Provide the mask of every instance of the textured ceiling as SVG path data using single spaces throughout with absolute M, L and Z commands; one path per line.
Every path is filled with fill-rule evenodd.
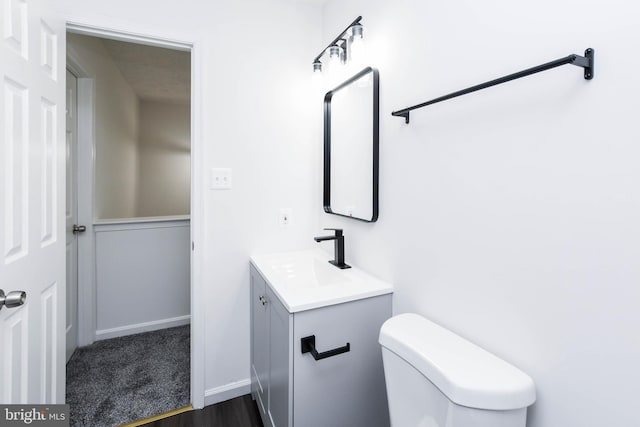
M 140 99 L 183 104 L 190 104 L 190 53 L 176 50 L 137 44 L 107 39 L 103 39 L 102 42 L 126 80 Z

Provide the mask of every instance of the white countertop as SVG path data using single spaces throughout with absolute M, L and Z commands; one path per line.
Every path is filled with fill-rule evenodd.
M 392 285 L 376 278 L 353 266 L 349 269 L 341 270 L 327 262 L 333 258 L 320 249 L 302 251 L 254 255 L 250 257 L 252 265 L 257 269 L 270 285 L 276 295 L 290 313 L 312 309 L 375 296 L 392 293 L 393 289 Z

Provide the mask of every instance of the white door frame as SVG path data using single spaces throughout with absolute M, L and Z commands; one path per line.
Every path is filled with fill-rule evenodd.
M 183 41 L 160 35 L 141 35 L 138 29 L 108 29 L 87 23 L 66 20 L 66 31 L 69 32 L 191 52 L 191 188 L 190 229 L 192 245 L 191 261 L 191 403 L 196 410 L 204 407 L 205 387 L 205 289 L 202 277 L 202 242 L 198 237 L 203 235 L 202 194 L 203 171 L 201 164 L 203 146 L 201 137 L 202 127 L 201 71 L 202 55 L 201 43 L 195 40 Z M 78 278 L 80 283 L 88 283 L 92 286 L 83 286 L 78 296 L 79 319 L 79 345 L 85 345 L 95 340 L 96 321 L 95 316 L 96 298 L 95 294 L 94 249 L 93 226 L 94 214 L 93 210 L 94 182 L 81 184 L 78 190 L 79 202 L 79 221 L 86 221 L 87 231 L 79 244 L 79 253 L 86 255 L 92 259 L 80 262 Z M 67 54 L 70 68 L 78 73 L 78 111 L 83 110 L 85 114 L 79 118 L 78 140 L 91 141 L 91 144 L 79 144 L 78 159 L 92 159 L 79 162 L 79 174 L 93 177 L 95 144 L 94 130 L 94 82 L 80 64 Z
M 67 52 L 66 59 L 66 67 L 77 76 L 77 126 L 77 176 L 88 177 L 92 178 L 91 182 L 79 181 L 77 187 L 78 210 L 77 215 L 78 224 L 87 226 L 87 231 L 78 238 L 78 282 L 86 285 L 78 288 L 77 308 L 79 321 L 77 326 L 78 336 L 78 346 L 87 346 L 95 341 L 96 322 L 95 313 L 94 245 L 93 221 L 94 215 L 93 209 L 94 205 L 93 197 L 94 187 L 93 182 L 95 143 L 93 132 L 94 128 L 94 80 L 78 60 Z M 80 141 L 86 141 L 82 145 Z
M 78 124 L 77 111 L 77 98 L 78 79 L 77 74 L 66 64 L 65 69 L 67 79 L 65 92 L 66 110 L 65 118 L 67 155 L 66 160 L 66 192 L 65 197 L 68 209 L 66 213 L 66 236 L 65 240 L 66 250 L 66 284 L 67 288 L 66 297 L 67 306 L 65 315 L 66 321 L 65 325 L 66 347 L 65 345 L 67 363 L 78 345 L 78 303 L 77 299 L 78 269 L 78 237 L 76 233 L 70 233 L 74 225 L 78 224 L 78 199 L 77 148 L 78 144 L 77 135 Z M 70 76 L 72 81 L 72 86 L 70 86 Z

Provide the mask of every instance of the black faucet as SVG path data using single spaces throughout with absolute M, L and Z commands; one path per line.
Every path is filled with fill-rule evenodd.
M 335 235 L 329 236 L 314 237 L 315 242 L 319 242 L 329 240 L 334 240 L 334 260 L 331 260 L 328 262 L 341 269 L 347 269 L 352 267 L 344 263 L 344 238 L 342 229 L 328 228 L 323 229 L 335 231 Z

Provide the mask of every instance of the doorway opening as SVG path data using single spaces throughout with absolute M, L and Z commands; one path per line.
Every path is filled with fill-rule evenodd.
M 149 353 L 167 353 L 168 335 L 177 342 L 186 340 L 187 359 L 180 362 L 186 372 L 187 384 L 182 384 L 187 402 L 199 400 L 197 384 L 188 384 L 199 364 L 188 362 L 195 349 L 193 319 L 194 280 L 191 255 L 193 238 L 192 196 L 194 187 L 192 150 L 193 132 L 192 47 L 156 40 L 150 41 L 124 35 L 68 26 L 67 43 L 68 81 L 75 82 L 76 95 L 70 86 L 67 91 L 68 195 L 68 228 L 67 361 L 78 345 L 83 349 L 120 349 L 133 341 L 133 362 L 155 361 L 159 366 L 145 366 L 159 373 L 175 366 L 180 357 L 173 355 L 159 361 Z M 123 386 L 138 397 L 133 406 L 144 407 L 134 389 L 153 377 L 141 372 L 140 364 L 129 367 L 123 365 L 125 356 L 115 356 L 121 379 L 107 375 L 103 380 L 124 381 Z M 176 408 L 158 407 L 158 396 L 153 396 L 149 411 L 132 416 L 140 418 Z M 154 387 L 175 394 L 175 385 Z M 102 408 L 108 407 L 114 396 L 106 396 Z M 184 381 L 185 375 L 173 374 L 174 378 Z M 77 277 L 77 294 L 72 282 Z M 73 372 L 67 372 L 70 379 L 76 378 Z

